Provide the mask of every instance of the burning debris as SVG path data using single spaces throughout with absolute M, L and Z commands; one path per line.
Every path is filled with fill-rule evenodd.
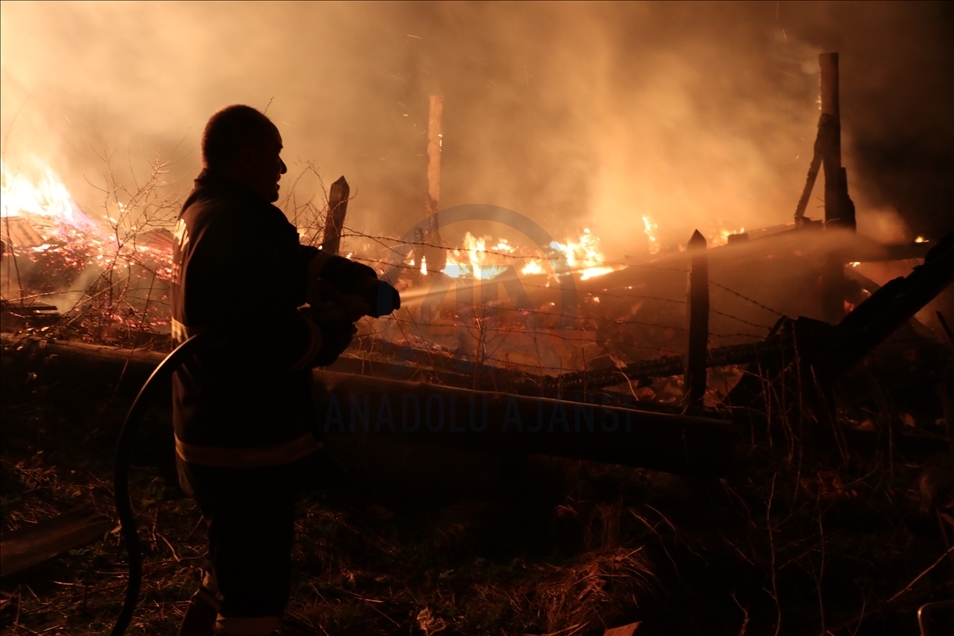
M 4 166 L 2 173 L 2 214 L 0 232 L 4 247 L 3 262 L 0 268 L 0 288 L 3 292 L 4 321 L 37 312 L 39 307 L 54 307 L 61 314 L 57 324 L 92 341 L 133 344 L 145 331 L 161 340 L 168 330 L 167 305 L 167 284 L 171 274 L 172 235 L 168 226 L 171 203 L 157 198 L 155 178 L 124 202 L 118 199 L 118 191 L 113 191 L 113 203 L 106 208 L 108 216 L 101 220 L 88 215 L 73 199 L 64 185 L 50 168 L 39 162 L 41 176 L 34 180 L 24 173 L 10 171 Z
M 918 317 L 954 280 L 954 238 L 894 245 L 881 245 L 854 234 L 854 210 L 840 156 L 836 57 L 823 58 L 823 112 L 805 189 L 792 225 L 746 231 L 716 218 L 707 236 L 697 231 L 686 246 L 663 246 L 656 218 L 640 213 L 646 252 L 621 263 L 608 260 L 595 233 L 585 227 L 578 236 L 536 244 L 472 229 L 453 247 L 438 222 L 443 99 L 430 98 L 426 223 L 414 240 L 359 236 L 345 224 L 350 189 L 343 177 L 332 185 L 322 223 L 302 222 L 299 233 L 334 254 L 348 247 L 350 256 L 373 266 L 403 291 L 400 311 L 377 322 L 365 321 L 351 349 L 329 368 L 313 374 L 320 398 L 315 405 L 330 447 L 367 472 L 366 482 L 389 482 L 396 456 L 435 441 L 446 458 L 476 451 L 504 456 L 518 483 L 515 510 L 524 507 L 525 462 L 533 455 L 651 469 L 632 479 L 664 481 L 652 471 L 720 478 L 731 506 L 743 508 L 751 529 L 767 535 L 772 559 L 765 565 L 761 547 L 714 548 L 708 536 L 698 540 L 701 552 L 726 560 L 740 553 L 758 594 L 769 589 L 781 625 L 782 609 L 776 575 L 793 563 L 814 574 L 816 549 L 784 527 L 805 505 L 798 497 L 813 499 L 820 532 L 823 508 L 858 504 L 872 471 L 851 481 L 823 463 L 835 451 L 849 468 L 871 459 L 850 448 L 881 445 L 884 434 L 893 477 L 896 453 L 921 459 L 950 437 L 950 398 L 929 395 L 938 387 L 950 387 L 951 355 Z M 120 201 L 114 197 L 102 219 L 84 213 L 49 167 L 35 181 L 4 168 L 2 208 L 4 329 L 25 332 L 4 335 L 4 392 L 19 399 L 69 378 L 84 390 L 108 385 L 116 398 L 140 384 L 164 356 L 156 351 L 121 351 L 88 343 L 167 348 L 167 295 L 175 202 L 157 195 L 157 181 Z M 620 526 L 667 551 L 682 541 L 672 522 L 649 503 L 622 510 L 623 494 L 562 502 L 557 508 L 559 523 L 576 523 L 587 510 L 589 526 L 575 540 L 595 550 L 571 566 L 551 567 L 545 582 L 518 588 L 544 627 L 552 633 L 596 625 L 601 607 L 637 631 L 632 615 L 669 565 L 620 539 Z M 921 475 L 922 516 L 936 514 L 947 542 L 950 504 L 942 469 Z M 425 607 L 415 613 L 355 594 L 396 626 L 399 612 L 416 618 L 419 630 L 436 634 L 463 617 Z M 922 258 L 910 274 L 880 286 L 862 273 L 866 264 Z M 805 216 L 806 202 L 819 171 L 825 175 L 826 221 L 815 223 Z M 771 487 L 766 501 L 728 485 L 733 472 L 746 468 Z M 758 466 L 761 452 L 782 453 L 795 476 L 780 495 L 784 468 Z M 177 564 L 181 557 L 153 523 L 152 553 L 168 550 Z M 375 523 L 393 521 L 391 511 L 372 504 L 365 515 Z M 782 522 L 772 501 L 786 496 L 793 512 Z M 753 620 L 766 627 L 766 599 L 754 599 L 764 610 Z M 643 482 L 643 492 L 679 492 Z M 885 602 L 889 605 L 942 560 Z M 101 518 L 79 532 L 86 542 L 89 526 L 102 533 Z M 4 471 L 20 476 L 28 469 L 19 464 Z M 889 376 L 893 385 L 882 393 L 879 382 Z M 820 572 L 815 580 L 820 600 L 824 594 Z M 338 518 L 340 534 L 354 530 Z M 438 580 L 457 576 L 447 567 Z M 354 544 L 369 541 L 355 531 Z M 86 343 L 57 341 L 63 335 Z

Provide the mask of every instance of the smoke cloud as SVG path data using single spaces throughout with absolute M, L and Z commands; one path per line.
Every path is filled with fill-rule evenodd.
M 6 167 L 26 167 L 35 154 L 59 171 L 83 207 L 96 209 L 104 166 L 99 156 L 111 151 L 114 165 L 140 169 L 156 152 L 181 156 L 166 176 L 171 187 L 188 188 L 199 168 L 198 140 L 208 115 L 226 104 L 246 103 L 266 110 L 282 131 L 292 174 L 298 161 L 313 160 L 327 183 L 344 173 L 358 195 L 349 208 L 350 225 L 368 233 L 401 235 L 425 213 L 427 95 L 444 94 L 442 207 L 468 203 L 500 204 L 526 214 L 557 236 L 589 227 L 599 236 L 612 260 L 646 252 L 642 215 L 658 222 L 661 243 L 684 242 L 695 227 L 706 233 L 789 223 L 805 179 L 819 113 L 817 54 L 839 51 L 845 163 L 862 231 L 894 239 L 951 231 L 954 194 L 954 11 L 944 3 L 661 3 L 657 4 L 319 3 L 6 3 L 2 4 L 2 127 Z M 819 188 L 807 215 L 823 217 Z

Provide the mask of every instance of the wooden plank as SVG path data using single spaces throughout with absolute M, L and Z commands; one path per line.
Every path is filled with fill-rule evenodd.
M 28 220 L 22 217 L 17 216 L 9 217 L 3 218 L 3 223 L 0 230 L 5 238 L 4 243 L 10 246 L 12 254 L 12 247 L 19 247 L 23 248 L 40 246 L 45 242 L 40 234 L 34 229 Z
M 329 210 L 324 229 L 322 244 L 322 250 L 338 255 L 340 247 L 341 236 L 346 215 L 350 192 L 350 188 L 344 176 L 342 176 L 332 184 L 329 195 Z
M 0 577 L 5 577 L 47 560 L 65 552 L 88 544 L 98 539 L 113 527 L 113 521 L 98 513 L 89 505 L 83 505 L 54 518 L 26 528 L 4 534 L 0 540 Z

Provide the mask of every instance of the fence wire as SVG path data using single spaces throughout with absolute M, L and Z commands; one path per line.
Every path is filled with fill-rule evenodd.
M 577 313 L 528 307 L 511 307 L 501 304 L 455 302 L 456 320 L 424 320 L 409 311 L 390 317 L 392 335 L 416 346 L 436 337 L 428 330 L 455 329 L 475 333 L 482 347 L 498 350 L 509 337 L 526 336 L 538 341 L 562 343 L 563 348 L 595 344 L 608 354 L 607 345 L 658 355 L 678 355 L 682 353 L 671 335 L 659 340 L 658 333 L 649 340 L 628 342 L 618 330 L 634 328 L 681 334 L 687 333 L 687 327 L 672 320 L 657 320 L 620 315 L 619 307 L 609 311 L 597 302 L 650 302 L 664 305 L 654 313 L 675 314 L 664 306 L 686 306 L 686 297 L 666 297 L 626 285 L 617 279 L 607 290 L 581 290 Z M 124 245 L 116 245 L 116 258 L 85 287 L 71 290 L 76 300 L 62 319 L 67 326 L 83 319 L 107 297 L 120 301 L 112 311 L 127 311 L 142 326 L 146 311 L 167 307 L 166 293 L 151 288 L 167 284 L 162 266 L 144 261 L 133 248 L 119 257 Z M 421 268 L 405 262 L 412 251 L 424 248 L 454 252 L 466 258 L 471 248 L 442 245 L 426 241 L 412 241 L 365 233 L 346 227 L 342 237 L 367 241 L 385 251 L 388 258 L 376 258 L 371 254 L 352 254 L 350 258 L 376 268 L 416 274 Z M 561 257 L 559 247 L 531 254 L 484 247 L 476 250 L 481 258 L 492 257 L 501 261 L 485 266 L 496 267 L 499 263 L 542 262 Z M 710 314 L 753 328 L 757 333 L 739 331 L 725 334 L 710 330 L 709 337 L 715 339 L 761 339 L 772 327 L 719 308 L 710 308 Z M 577 256 L 584 266 L 576 268 L 605 267 L 685 275 L 689 269 L 654 263 L 635 263 Z M 519 284 L 537 297 L 539 293 L 559 291 L 560 279 L 551 272 L 546 283 L 520 279 Z M 711 285 L 737 297 L 755 308 L 779 317 L 782 313 L 753 298 L 718 282 L 710 280 Z M 118 276 L 113 275 L 122 267 L 139 267 L 149 286 L 133 282 L 130 270 Z M 463 275 L 455 281 L 456 285 L 467 284 L 475 290 L 484 284 L 500 284 Z M 479 356 L 481 363 L 514 365 L 512 360 L 485 353 Z M 61 291 L 20 293 L 23 301 L 68 293 Z M 564 330 L 543 327 L 543 322 L 572 319 L 572 329 Z M 562 366 L 533 365 L 542 370 L 563 372 L 570 370 Z M 151 320 L 151 328 L 167 328 L 167 321 Z M 628 332 L 631 339 L 647 338 L 637 332 Z M 439 293 L 446 296 L 451 286 Z

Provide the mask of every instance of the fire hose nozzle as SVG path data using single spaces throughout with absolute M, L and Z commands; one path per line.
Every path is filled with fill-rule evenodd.
M 376 318 L 389 314 L 401 306 L 400 294 L 390 283 L 376 279 L 369 281 L 360 287 L 357 294 L 344 294 L 326 281 L 319 281 L 321 293 L 328 299 L 337 303 L 345 310 L 352 322 L 356 322 L 361 318 L 365 316 Z
M 401 302 L 400 295 L 396 288 L 384 281 L 377 280 L 372 284 L 370 297 L 374 299 L 374 303 L 370 305 L 372 309 L 367 315 L 377 318 L 391 313 L 401 307 Z

